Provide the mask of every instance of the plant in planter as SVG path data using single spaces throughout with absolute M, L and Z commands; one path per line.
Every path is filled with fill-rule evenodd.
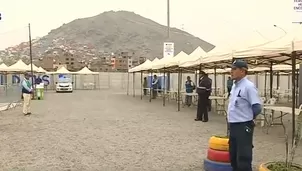
M 296 164 L 294 162 L 295 152 L 301 140 L 302 122 L 302 112 L 298 115 L 297 122 L 297 128 L 295 136 L 293 138 L 293 144 L 290 150 L 290 147 L 289 149 L 288 136 L 285 126 L 283 125 L 285 137 L 286 153 L 285 158 L 285 162 L 273 162 L 265 163 L 260 165 L 259 171 L 302 171 L 302 165 Z

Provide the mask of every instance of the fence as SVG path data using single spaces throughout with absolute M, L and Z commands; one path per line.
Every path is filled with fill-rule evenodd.
M 74 90 L 81 90 L 85 89 L 85 85 L 89 84 L 93 84 L 93 89 L 107 89 L 111 91 L 127 93 L 127 87 L 129 87 L 128 93 L 133 95 L 134 89 L 137 94 L 141 93 L 140 92 L 141 86 L 141 77 L 140 73 L 130 74 L 126 73 L 108 72 L 101 72 L 97 75 L 73 75 L 72 79 L 74 83 L 73 85 Z M 7 86 L 5 84 L 1 85 L 0 94 L 0 103 L 6 103 L 18 100 L 21 96 L 20 89 L 20 81 L 24 77 L 21 75 L 8 75 L 7 78 Z M 259 75 L 257 76 L 253 75 L 249 75 L 248 78 L 254 82 L 257 86 L 261 92 L 264 92 L 265 86 L 265 79 L 264 75 Z M 44 81 L 48 81 L 47 90 L 55 90 L 55 83 L 59 77 L 56 75 L 51 75 L 43 74 L 39 76 L 42 77 Z M 281 90 L 291 89 L 291 76 L 281 75 L 280 77 L 279 86 Z M 178 78 L 177 73 L 172 73 L 170 80 L 170 89 L 177 90 Z M 224 79 L 222 75 L 217 75 L 217 88 L 224 89 L 224 83 L 227 79 L 227 74 Z M 194 81 L 195 75 L 191 74 L 183 73 L 181 87 L 183 90 L 185 81 L 187 76 L 190 76 Z M 267 78 L 266 89 L 269 89 L 270 84 L 269 75 Z M 277 87 L 277 80 L 275 75 L 273 81 L 273 87 Z M 213 81 L 213 88 L 215 84 L 214 76 L 210 75 Z M 147 74 L 143 74 L 143 78 L 149 75 Z M 0 79 L 1 83 L 4 82 Z

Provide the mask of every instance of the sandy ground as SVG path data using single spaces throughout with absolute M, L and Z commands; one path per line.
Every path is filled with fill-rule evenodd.
M 21 108 L 16 108 L 1 114 L 0 119 L 0 170 L 43 171 L 146 171 L 202 171 L 202 164 L 206 154 L 208 140 L 211 135 L 224 135 L 226 128 L 224 118 L 215 114 L 211 114 L 209 123 L 194 122 L 195 110 L 186 108 L 177 113 L 176 102 L 171 102 L 164 108 L 160 99 L 149 103 L 147 99 L 134 98 L 121 93 L 115 94 L 104 91 L 76 91 L 71 94 L 46 93 L 46 100 L 32 102 L 32 116 L 26 117 L 21 114 Z M 258 165 L 262 162 L 284 159 L 285 152 L 282 128 L 274 127 L 267 136 L 259 127 L 255 132 L 254 165 Z M 298 147 L 296 159 L 296 163 L 302 163 L 302 148 Z

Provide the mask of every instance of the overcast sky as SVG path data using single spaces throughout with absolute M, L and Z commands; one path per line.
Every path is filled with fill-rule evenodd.
M 234 39 L 234 37 L 240 37 L 245 36 L 250 32 L 255 30 L 263 35 L 267 36 L 272 33 L 283 34 L 281 30 L 273 27 L 274 24 L 286 30 L 292 26 L 293 14 L 293 0 L 221 0 L 217 1 L 213 0 L 170 0 L 171 22 L 171 26 L 184 29 L 186 31 L 211 43 L 218 45 L 223 44 Z M 32 32 L 33 38 L 46 35 L 50 30 L 58 27 L 75 19 L 93 16 L 109 10 L 123 10 L 132 11 L 166 26 L 167 20 L 167 4 L 165 0 L 1 0 L 0 11 L 2 14 L 2 21 L 0 21 L 0 49 L 20 43 L 22 41 L 27 41 L 28 37 L 26 27 L 29 22 L 32 26 Z

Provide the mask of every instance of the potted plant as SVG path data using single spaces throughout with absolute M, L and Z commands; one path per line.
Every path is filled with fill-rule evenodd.
M 286 150 L 285 161 L 281 162 L 272 162 L 264 163 L 260 165 L 259 171 L 301 171 L 302 169 L 302 165 L 294 163 L 295 152 L 301 140 L 302 122 L 302 115 L 301 112 L 298 116 L 297 121 L 297 128 L 296 133 L 294 137 L 294 141 L 292 146 L 291 149 L 289 148 L 288 137 L 285 126 L 283 125 L 285 137 Z

